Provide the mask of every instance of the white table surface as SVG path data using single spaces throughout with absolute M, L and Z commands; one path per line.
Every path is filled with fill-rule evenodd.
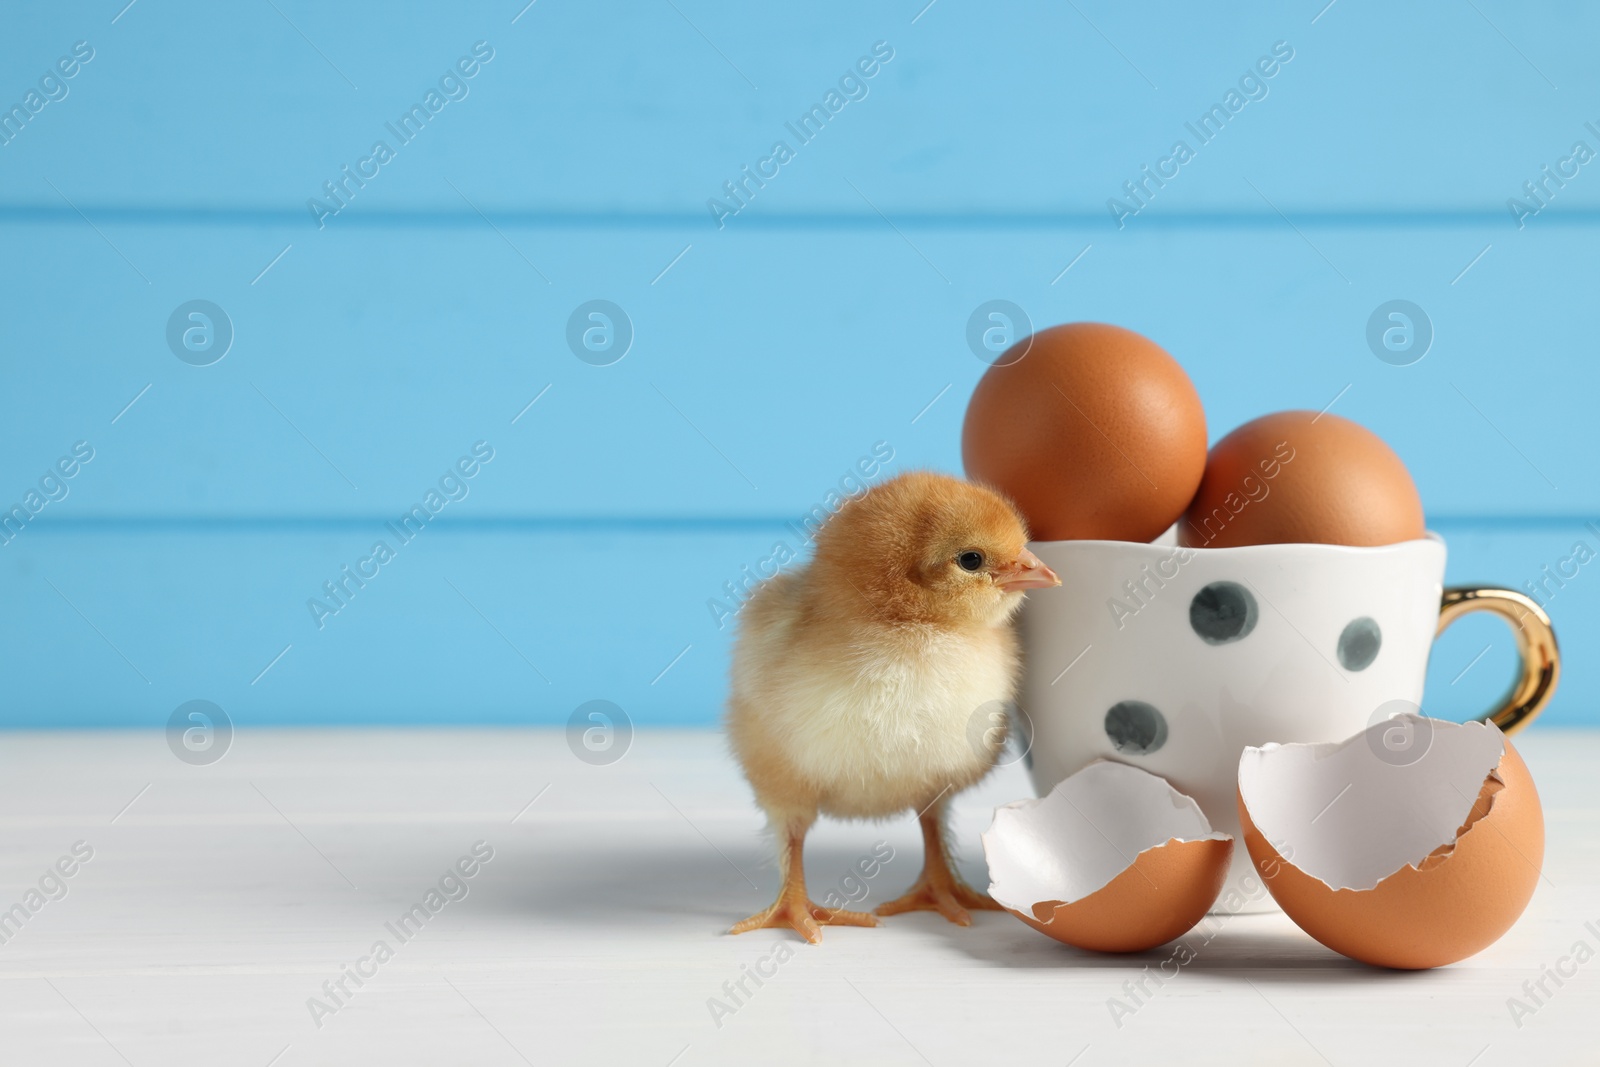
M 726 937 L 726 926 L 770 902 L 778 879 L 749 792 L 713 731 L 641 731 L 620 763 L 596 768 L 575 759 L 558 730 L 242 731 L 220 763 L 199 768 L 177 761 L 158 732 L 7 733 L 0 747 L 0 908 L 7 908 L 80 840 L 94 855 L 0 950 L 0 1063 L 67 1065 L 641 1064 L 656 1067 L 713 1063 L 1030 1064 L 1554 1064 L 1599 1063 L 1600 958 L 1589 962 L 1517 1026 L 1506 1002 L 1581 941 L 1600 949 L 1600 733 L 1533 728 L 1518 740 L 1542 793 L 1549 828 L 1545 875 L 1526 915 L 1498 945 L 1454 967 L 1423 973 L 1380 972 L 1333 955 L 1278 916 L 1238 916 L 1119 1027 L 1107 1002 L 1171 950 L 1127 958 L 1092 956 L 1049 941 L 1005 913 L 981 913 L 967 930 L 927 913 L 890 919 L 879 929 L 828 928 L 818 948 L 773 930 Z M 813 834 L 806 864 L 816 896 L 881 840 L 897 853 L 870 885 L 869 907 L 909 885 L 921 860 L 910 816 L 882 825 L 825 823 Z M 954 808 L 968 879 L 985 885 L 978 839 L 994 805 L 1030 792 L 1016 766 L 960 797 Z M 385 928 L 481 839 L 495 854 L 413 939 L 402 944 Z M 395 954 L 316 1026 L 306 1002 L 382 937 Z M 731 1014 L 715 1020 L 707 1002 L 759 961 L 774 974 Z

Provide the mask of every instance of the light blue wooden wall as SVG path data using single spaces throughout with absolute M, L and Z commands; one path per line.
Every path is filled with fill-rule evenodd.
M 1266 410 L 1327 405 L 1380 431 L 1412 466 L 1433 523 L 1452 543 L 1451 579 L 1524 587 L 1584 542 L 1597 549 L 1595 314 L 1600 165 L 1568 164 L 1563 186 L 1543 178 L 1582 142 L 1600 152 L 1600 14 L 1584 4 L 1105 4 L 841 3 L 775 6 L 666 0 L 425 5 L 115 1 L 11 7 L 0 40 L 0 105 L 21 104 L 62 56 L 94 51 L 0 147 L 1 503 L 10 506 L 81 440 L 95 455 L 0 552 L 0 724 L 157 725 L 188 699 L 216 701 L 239 722 L 563 722 L 583 700 L 613 699 L 639 723 L 707 723 L 719 712 L 730 632 L 707 607 L 880 441 L 894 451 L 891 467 L 959 470 L 960 413 L 983 367 L 964 340 L 969 314 L 992 298 L 1018 303 L 1037 325 L 1092 317 L 1152 335 L 1186 365 L 1206 402 L 1213 437 Z M 480 440 L 495 452 L 456 500 L 319 629 L 306 605 Z M 1569 671 L 1550 721 L 1599 723 L 1600 563 L 1581 568 L 1551 600 Z M 1429 684 L 1433 709 L 1465 715 L 1493 698 L 1512 668 L 1506 631 L 1476 620 L 1440 645 Z M 1408 367 L 1380 362 L 1364 338 L 1372 309 L 1399 297 L 1424 307 L 1436 334 L 1427 357 Z M 179 361 L 164 336 L 174 308 L 198 298 L 223 307 L 236 333 L 227 357 L 207 367 Z M 594 367 L 568 349 L 568 316 L 594 298 L 624 307 L 635 335 L 625 359 Z M 479 43 L 491 55 L 407 144 L 386 130 Z M 1119 228 L 1106 204 L 1182 138 L 1195 154 Z M 706 203 L 782 139 L 794 156 L 720 227 Z M 394 153 L 321 227 L 306 204 L 382 138 Z M 876 48 L 884 60 L 808 144 L 788 130 Z M 1208 144 L 1187 130 L 1277 47 L 1281 61 Z M 1506 202 L 1542 179 L 1548 203 L 1519 221 Z

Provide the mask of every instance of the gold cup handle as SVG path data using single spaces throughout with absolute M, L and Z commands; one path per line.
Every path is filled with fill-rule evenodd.
M 1560 675 L 1560 657 L 1556 638 L 1548 615 L 1529 597 L 1513 590 L 1495 587 L 1459 588 L 1444 589 L 1436 636 L 1463 615 L 1475 611 L 1490 611 L 1504 618 L 1512 627 L 1521 660 L 1521 675 L 1498 708 L 1480 717 L 1497 725 L 1505 734 L 1510 735 L 1528 724 L 1543 710 L 1553 695 Z

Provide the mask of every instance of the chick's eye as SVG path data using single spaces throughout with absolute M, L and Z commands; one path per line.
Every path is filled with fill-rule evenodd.
M 984 557 L 982 553 L 974 550 L 969 550 L 959 554 L 957 558 L 958 565 L 965 571 L 974 572 L 980 569 L 984 563 Z

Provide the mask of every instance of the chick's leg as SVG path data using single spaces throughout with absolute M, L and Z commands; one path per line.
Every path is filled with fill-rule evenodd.
M 876 907 L 875 914 L 886 916 L 920 910 L 936 910 L 951 922 L 964 926 L 972 924 L 968 909 L 1001 910 L 1000 906 L 988 896 L 967 886 L 951 868 L 943 830 L 944 802 L 937 801 L 926 808 L 919 817 L 924 842 L 925 856 L 923 869 L 915 884 L 903 896 Z
M 809 820 L 792 820 L 784 822 L 779 861 L 782 883 L 776 900 L 770 907 L 738 923 L 729 932 L 737 934 L 764 928 L 791 928 L 812 944 L 821 943 L 820 925 L 877 926 L 878 922 L 872 914 L 822 906 L 810 901 L 806 890 L 803 868 L 803 848 L 805 835 L 809 827 Z

